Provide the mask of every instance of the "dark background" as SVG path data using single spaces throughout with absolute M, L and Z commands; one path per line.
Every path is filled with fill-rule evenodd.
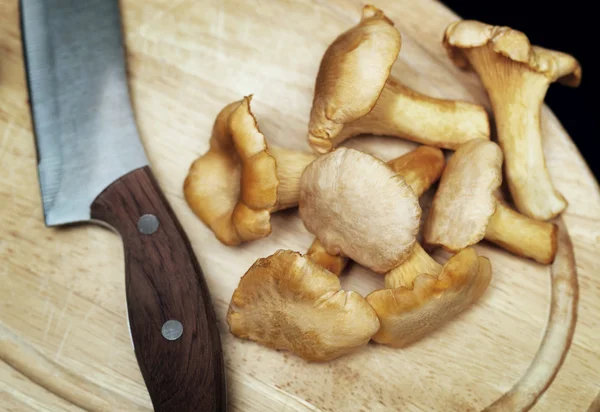
M 499 1 L 445 0 L 444 3 L 463 18 L 478 20 L 489 24 L 508 26 L 524 32 L 533 44 L 571 54 L 581 62 L 583 76 L 579 88 L 571 88 L 555 83 L 551 85 L 546 97 L 546 102 L 552 109 L 574 141 L 598 180 L 600 180 L 600 152 L 599 148 L 600 104 L 593 94 L 599 90 L 597 69 L 592 62 L 592 58 L 597 61 L 600 47 L 598 46 L 600 23 L 596 16 L 594 2 L 578 1 L 563 2 L 554 4 L 548 1 L 530 0 L 505 0 Z

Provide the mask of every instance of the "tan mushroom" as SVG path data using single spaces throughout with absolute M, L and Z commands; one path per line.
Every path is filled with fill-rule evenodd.
M 329 246 L 378 273 L 386 273 L 386 289 L 371 293 L 367 298 L 379 317 L 382 329 L 373 337 L 375 341 L 397 347 L 413 342 L 441 325 L 466 308 L 481 295 L 489 283 L 491 268 L 487 259 L 478 257 L 472 247 L 456 255 L 443 266 L 434 261 L 415 240 L 418 227 L 418 213 L 412 212 L 418 205 L 413 189 L 405 190 L 405 181 L 386 164 L 370 155 L 351 149 L 339 148 L 321 157 L 306 168 L 301 180 L 300 214 L 308 230 L 313 232 L 330 253 Z
M 401 265 L 388 273 L 385 279 L 386 289 L 377 290 L 368 295 L 366 299 L 376 312 L 381 324 L 379 331 L 372 337 L 374 341 L 394 347 L 404 347 L 420 339 L 449 321 L 477 301 L 487 288 L 491 278 L 491 265 L 486 257 L 478 257 L 473 248 L 464 249 L 455 255 L 443 266 L 433 260 L 417 242 L 410 258 Z
M 307 251 L 306 256 L 307 257 L 320 266 L 326 269 L 335 275 L 340 276 L 348 263 L 348 258 L 339 254 L 335 255 L 328 253 L 326 249 L 316 237 L 315 239 Z
M 353 149 L 340 148 L 320 157 L 309 165 L 302 174 L 300 194 L 299 213 L 308 231 L 314 234 L 329 254 L 334 255 L 341 254 L 379 273 L 384 273 L 400 264 L 411 252 L 419 226 L 421 210 L 417 197 L 402 177 L 398 176 L 387 164 L 371 155 Z
M 401 176 L 412 189 L 416 196 L 419 197 L 430 188 L 430 186 L 438 180 L 441 175 L 445 165 L 444 155 L 440 149 L 427 146 L 421 146 L 416 149 L 406 154 L 387 162 L 387 163 L 397 175 Z M 348 259 L 341 255 L 330 255 L 317 238 L 308 250 L 307 256 L 315 262 L 335 274 L 339 276 L 347 264 Z
M 361 22 L 339 36 L 327 49 L 322 59 L 315 85 L 315 92 L 310 118 L 308 140 L 315 151 L 322 153 L 328 152 L 348 138 L 361 134 L 372 134 L 394 136 L 434 146 L 452 149 L 464 142 L 474 138 L 489 138 L 489 119 L 483 107 L 471 103 L 438 99 L 420 94 L 390 77 L 392 67 L 401 49 L 401 35 L 382 11 L 368 4 L 363 8 Z
M 440 245 L 449 251 L 455 252 L 477 243 L 484 238 L 518 255 L 530 258 L 544 264 L 550 264 L 554 259 L 557 247 L 556 225 L 529 218 L 511 209 L 496 199 L 494 192 L 499 188 L 502 178 L 502 152 L 496 143 L 480 139 L 467 142 L 456 150 L 448 162 L 439 184 L 423 232 L 424 241 L 431 245 Z
M 236 245 L 266 236 L 271 232 L 270 213 L 296 206 L 299 198 L 299 181 L 304 168 L 316 158 L 313 154 L 273 147 L 268 148 L 264 135 L 260 131 L 250 108 L 251 95 L 228 105 L 217 116 L 212 133 L 209 150 L 192 164 L 184 183 L 185 200 L 194 212 L 215 234 L 222 243 L 229 245 Z
M 507 27 L 492 26 L 476 21 L 461 21 L 451 24 L 446 30 L 443 43 L 455 65 L 465 69 L 473 69 L 479 76 L 490 98 L 496 122 L 499 143 L 503 150 L 506 161 L 505 169 L 508 185 L 518 210 L 528 216 L 541 220 L 551 219 L 563 211 L 567 205 L 566 199 L 553 187 L 546 165 L 542 145 L 542 138 L 540 125 L 541 109 L 549 85 L 555 81 L 574 87 L 579 85 L 581 78 L 581 68 L 577 60 L 567 54 L 532 46 L 524 33 Z
M 288 350 L 308 361 L 327 361 L 351 352 L 368 343 L 371 337 L 379 328 L 379 322 L 375 313 L 363 297 L 353 291 L 343 291 L 337 277 L 298 253 L 287 250 L 280 250 L 267 258 L 257 260 L 242 278 L 233 295 L 227 316 L 227 320 L 231 333 L 240 338 L 249 339 L 271 348 Z
M 440 177 L 445 167 L 445 160 L 443 152 L 439 149 L 427 146 L 421 146 L 416 149 L 406 154 L 386 162 L 397 175 L 402 176 L 419 199 Z

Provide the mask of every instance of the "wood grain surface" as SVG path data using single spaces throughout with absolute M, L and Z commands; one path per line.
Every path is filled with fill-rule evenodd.
M 122 8 L 133 105 L 145 147 L 158 180 L 189 237 L 205 274 L 215 307 L 224 350 L 230 411 L 479 411 L 507 392 L 526 372 L 538 351 L 550 309 L 550 268 L 515 257 L 483 241 L 476 251 L 492 260 L 493 276 L 489 289 L 473 308 L 415 345 L 399 350 L 373 343 L 356 353 L 325 364 L 308 364 L 295 356 L 234 338 L 227 330 L 225 316 L 232 292 L 246 269 L 256 260 L 282 248 L 305 251 L 313 240 L 294 210 L 274 214 L 271 236 L 237 248 L 223 246 L 189 209 L 182 197 L 182 184 L 192 160 L 206 151 L 214 117 L 225 105 L 253 92 L 253 110 L 269 143 L 307 151 L 306 131 L 315 77 L 323 51 L 334 38 L 359 20 L 361 1 L 208 0 L 200 2 L 188 0 L 122 0 Z M 123 254 L 119 236 L 103 228 L 88 226 L 48 229 L 43 222 L 21 50 L 17 0 L 0 2 L 0 299 L 0 406 L 8 411 L 149 410 L 152 406 L 131 347 L 126 318 Z M 570 351 L 553 383 L 533 408 L 537 411 L 586 411 L 600 390 L 600 350 L 597 337 L 600 319 L 600 190 L 574 145 L 552 112 L 545 107 L 542 114 L 545 151 L 552 180 L 570 203 L 564 217 L 574 247 L 580 290 L 577 326 Z M 403 34 L 403 47 L 392 73 L 414 89 L 435 96 L 490 104 L 477 77 L 454 68 L 440 44 L 444 28 L 458 17 L 435 0 L 378 0 L 373 3 L 384 10 Z M 416 147 L 397 139 L 364 137 L 346 143 L 389 160 Z M 365 294 L 383 286 L 383 278 L 353 264 L 342 280 L 343 287 Z
M 131 335 L 140 369 L 156 411 L 226 411 L 226 385 L 221 342 L 211 299 L 204 276 L 185 233 L 160 189 L 149 167 L 143 167 L 133 171 L 115 181 L 98 196 L 91 205 L 91 217 L 108 224 L 117 230 L 123 239 L 125 259 L 125 285 L 128 317 Z M 184 326 L 181 336 L 174 340 L 164 339 L 161 332 L 164 322 L 178 320 Z M 157 219 L 157 228 L 140 232 L 139 221 L 150 214 Z

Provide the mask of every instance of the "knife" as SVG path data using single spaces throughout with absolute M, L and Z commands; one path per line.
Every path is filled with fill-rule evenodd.
M 26 72 L 37 151 L 38 173 L 46 226 L 90 222 L 108 224 L 122 236 L 125 252 L 125 284 L 129 326 L 138 364 L 155 411 L 226 411 L 226 386 L 221 344 L 215 316 L 206 282 L 188 239 L 153 175 L 137 131 L 128 91 L 118 0 L 20 0 L 20 11 Z

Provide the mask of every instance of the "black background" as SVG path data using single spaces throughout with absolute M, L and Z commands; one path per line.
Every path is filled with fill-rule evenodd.
M 546 97 L 546 102 L 554 112 L 574 141 L 598 180 L 600 180 L 600 155 L 599 145 L 600 107 L 594 95 L 599 89 L 597 68 L 593 66 L 600 53 L 600 20 L 595 12 L 597 2 L 576 1 L 553 3 L 549 1 L 506 0 L 498 1 L 445 0 L 444 3 L 463 18 L 478 20 L 490 24 L 508 26 L 526 33 L 532 44 L 569 53 L 578 59 L 582 66 L 582 82 L 579 88 L 574 89 L 555 83 L 551 85 Z

